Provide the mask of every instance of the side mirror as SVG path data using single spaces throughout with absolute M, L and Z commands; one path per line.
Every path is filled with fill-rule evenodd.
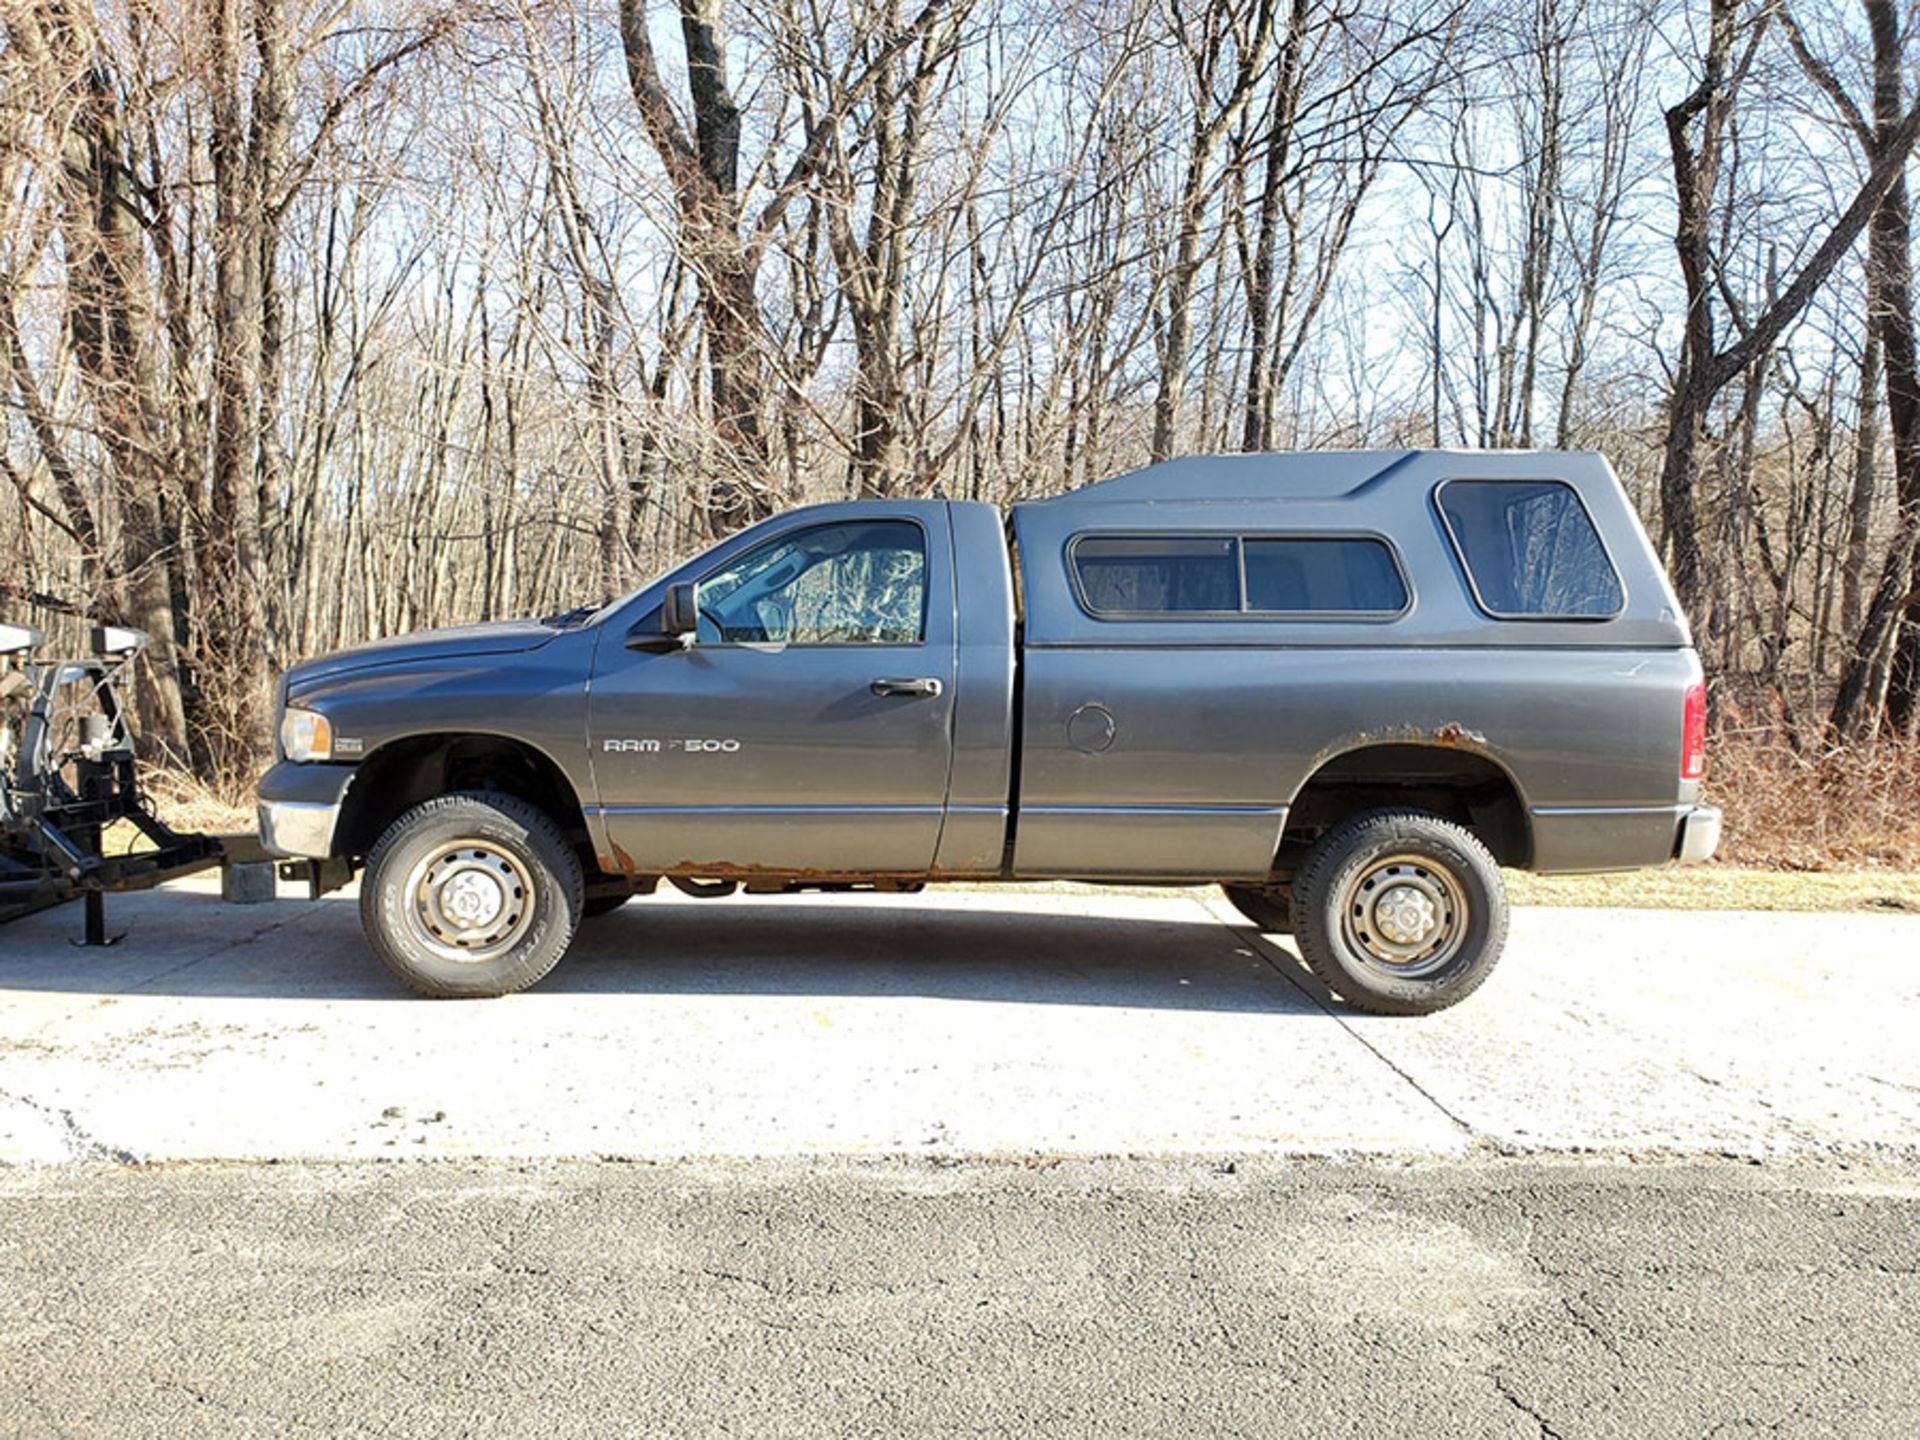
M 661 611 L 661 630 L 667 635 L 673 637 L 691 636 L 697 632 L 697 613 L 694 584 L 690 581 L 669 585 Z
M 697 628 L 697 614 L 694 583 L 684 582 L 669 586 L 665 596 L 655 625 L 637 624 L 629 633 L 625 643 L 627 648 L 640 651 L 662 652 L 685 648 L 690 644 Z

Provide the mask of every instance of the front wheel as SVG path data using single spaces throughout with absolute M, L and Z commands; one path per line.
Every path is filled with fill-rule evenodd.
M 1508 904 L 1499 869 L 1485 846 L 1465 828 L 1424 811 L 1383 810 L 1359 814 L 1330 829 L 1310 850 L 1297 874 L 1293 895 L 1293 930 L 1301 955 L 1315 976 L 1357 1008 L 1377 1014 L 1418 1015 L 1442 1010 L 1466 998 L 1485 981 L 1499 959 L 1508 929 Z
M 567 951 L 583 911 L 583 877 L 579 861 L 555 822 L 536 806 L 519 798 L 490 792 L 461 792 L 429 800 L 404 813 L 386 830 L 369 857 L 361 883 L 362 926 L 377 954 L 396 977 L 421 994 L 443 998 L 500 996 L 526 988 L 545 976 Z

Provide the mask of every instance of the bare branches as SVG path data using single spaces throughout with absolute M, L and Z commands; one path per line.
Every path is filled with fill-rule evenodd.
M 299 154 L 292 158 L 279 178 L 279 195 L 268 202 L 273 221 L 282 220 L 286 209 L 318 163 L 341 121 L 366 99 L 383 77 L 402 68 L 413 58 L 452 35 L 463 20 L 464 5 L 453 5 L 431 16 L 420 28 L 402 37 L 367 63 L 343 89 L 326 101 L 315 122 L 312 135 Z
M 1884 0 L 1442 0 L 1402 7 L 1377 0 L 620 0 L 402 0 L 373 14 L 339 0 L 129 1 L 13 0 L 0 53 L 0 567 L 154 630 L 160 689 L 141 708 L 201 763 L 240 769 L 268 670 L 294 655 L 409 625 L 573 608 L 784 504 L 858 494 L 1042 495 L 1170 454 L 1311 444 L 1594 445 L 1608 452 L 1665 543 L 1720 686 L 1760 684 L 1772 714 L 1819 717 L 1846 684 L 1861 735 L 1920 684 L 1920 632 L 1912 618 L 1920 395 L 1903 347 L 1905 173 L 1918 127 L 1897 7 Z

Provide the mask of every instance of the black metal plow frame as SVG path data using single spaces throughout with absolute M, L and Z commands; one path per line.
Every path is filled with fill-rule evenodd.
M 37 661 L 31 658 L 42 637 L 27 627 L 0 624 L 0 789 L 0 923 L 76 898 L 85 901 L 84 945 L 108 945 L 103 898 L 106 893 L 145 889 L 231 860 L 264 859 L 255 837 L 176 833 L 154 813 L 140 788 L 122 690 L 126 670 L 146 640 L 139 632 L 110 626 L 94 629 L 91 659 Z M 105 855 L 102 842 L 107 829 L 122 820 L 132 824 L 150 848 Z

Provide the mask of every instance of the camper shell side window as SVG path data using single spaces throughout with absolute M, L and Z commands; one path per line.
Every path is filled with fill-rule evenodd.
M 1376 535 L 1315 533 L 1222 535 L 1191 533 L 1080 533 L 1067 546 L 1068 569 L 1077 600 L 1084 612 L 1098 620 L 1185 619 L 1394 619 L 1407 612 L 1411 596 L 1399 558 L 1386 540 Z

